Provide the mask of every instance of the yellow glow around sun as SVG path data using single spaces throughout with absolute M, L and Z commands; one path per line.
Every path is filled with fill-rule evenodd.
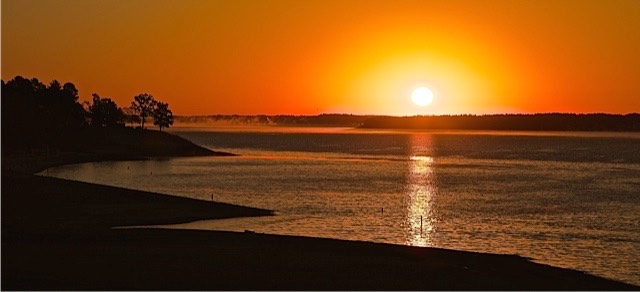
M 417 88 L 412 92 L 411 97 L 412 101 L 417 105 L 422 107 L 431 104 L 433 100 L 433 92 L 427 88 L 425 87 L 421 87 Z

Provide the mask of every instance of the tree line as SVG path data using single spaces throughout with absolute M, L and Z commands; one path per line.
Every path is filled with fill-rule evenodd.
M 635 113 L 626 115 L 597 113 L 589 114 L 547 113 L 539 114 L 508 114 L 486 115 L 453 115 L 431 116 L 397 117 L 373 117 L 363 121 L 361 128 L 426 129 L 465 130 L 507 130 L 530 131 L 640 131 L 640 114 Z
M 1 84 L 2 106 L 2 133 L 3 145 L 8 141 L 21 140 L 26 143 L 42 140 L 71 131 L 87 128 L 118 128 L 125 127 L 125 123 L 140 123 L 140 129 L 144 129 L 145 121 L 150 118 L 161 129 L 170 127 L 173 123 L 173 116 L 168 104 L 157 100 L 151 94 L 143 93 L 135 96 L 129 108 L 121 108 L 109 97 L 102 98 L 97 93 L 93 93 L 91 101 L 80 102 L 78 90 L 74 84 L 69 82 L 62 84 L 55 79 L 47 85 L 41 82 L 37 78 L 27 79 L 21 76 L 17 76 L 6 82 L 2 80 Z

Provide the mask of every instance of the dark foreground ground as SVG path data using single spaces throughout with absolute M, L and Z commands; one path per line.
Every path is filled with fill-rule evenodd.
M 2 176 L 2 290 L 289 290 L 542 290 L 636 290 L 640 288 L 574 271 L 537 264 L 517 256 L 483 254 L 440 249 L 261 234 L 151 229 L 111 229 L 112 226 L 177 223 L 202 219 L 270 215 L 269 211 L 187 199 L 123 189 L 35 176 Z

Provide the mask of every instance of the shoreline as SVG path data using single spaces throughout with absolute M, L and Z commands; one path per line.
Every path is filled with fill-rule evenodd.
M 140 130 L 128 128 L 112 129 L 86 130 L 75 132 L 68 141 L 52 141 L 48 144 L 2 147 L 2 176 L 28 176 L 45 170 L 52 167 L 80 163 L 108 161 L 145 160 L 156 158 L 206 156 L 237 156 L 237 154 L 212 150 L 197 145 L 177 135 L 151 130 Z
M 27 174 L 15 176 L 2 172 L 2 289 L 118 290 L 364 290 L 636 290 L 640 287 L 587 274 L 583 272 L 534 263 L 520 256 L 488 254 L 432 248 L 415 247 L 356 241 L 262 234 L 250 232 L 238 233 L 232 232 L 154 229 L 112 229 L 117 226 L 173 224 L 199 220 L 272 215 L 273 211 L 238 206 Z M 79 162 L 68 157 L 60 157 L 59 165 Z M 3 169 L 6 162 L 3 152 Z

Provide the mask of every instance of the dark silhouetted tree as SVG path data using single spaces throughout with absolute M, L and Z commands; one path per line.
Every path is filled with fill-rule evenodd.
M 54 140 L 60 140 L 69 132 L 86 125 L 84 108 L 78 101 L 78 91 L 73 83 L 66 83 L 62 85 L 57 81 L 52 81 L 48 87 L 35 78 L 30 80 L 17 75 L 15 78 L 2 84 L 2 119 L 3 123 L 2 136 L 6 142 L 12 146 L 21 147 L 27 145 L 35 146 L 49 143 Z
M 163 128 L 169 128 L 173 123 L 173 118 L 172 111 L 168 107 L 168 103 L 158 102 L 157 101 L 154 111 L 153 110 L 154 125 L 157 125 L 161 132 Z
M 55 93 L 61 90 L 62 90 L 62 85 L 56 80 L 52 80 L 49 85 L 47 89 Z
M 41 99 L 36 97 L 35 87 L 43 88 L 44 84 L 39 83 L 36 79 L 32 79 L 40 85 L 38 86 L 32 84 L 32 81 L 17 75 L 14 79 L 9 80 L 2 85 L 1 100 L 2 104 L 1 108 L 2 112 L 1 116 L 2 120 L 2 143 L 3 147 L 7 145 L 34 142 L 40 135 L 42 129 L 36 126 L 39 121 L 39 113 L 44 107 L 37 102 Z
M 134 101 L 131 103 L 131 107 L 137 114 L 140 118 L 141 128 L 144 129 L 145 119 L 153 114 L 153 111 L 155 107 L 156 102 L 153 96 L 147 93 L 143 93 L 138 95 L 134 97 Z
M 98 127 L 109 127 L 124 126 L 124 114 L 120 108 L 116 104 L 116 103 L 109 98 L 100 98 L 99 94 L 94 93 L 92 95 L 92 104 L 88 106 L 88 110 L 91 118 L 91 126 Z
M 78 128 L 86 123 L 84 109 L 78 101 L 78 91 L 74 84 L 68 82 L 61 86 L 57 80 L 53 80 L 47 88 L 40 94 L 35 87 L 34 90 L 39 93 L 35 96 L 40 99 L 39 104 L 42 110 L 40 118 L 42 119 L 43 127 L 52 128 L 59 131 L 74 128 Z

